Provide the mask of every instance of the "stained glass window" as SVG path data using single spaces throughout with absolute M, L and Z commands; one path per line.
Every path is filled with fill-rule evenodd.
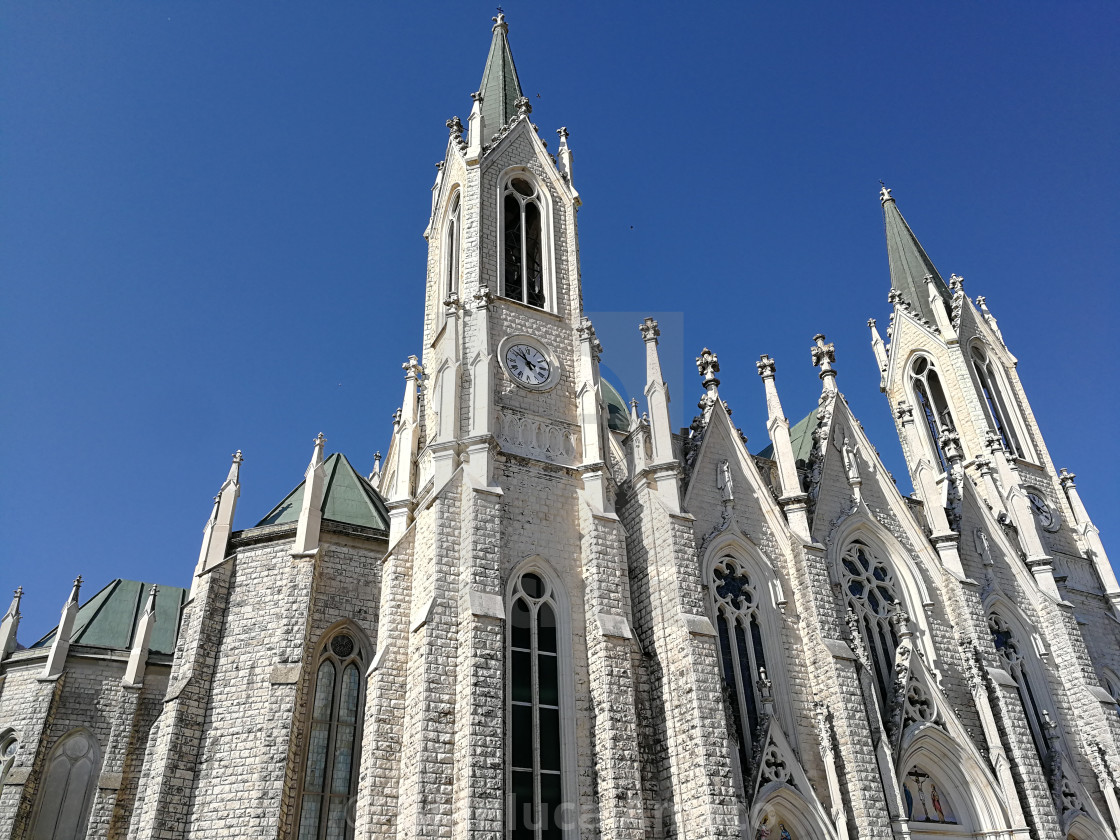
M 757 685 L 761 669 L 766 668 L 757 591 L 742 562 L 727 555 L 715 564 L 709 584 L 718 633 L 720 662 L 725 690 L 728 696 L 732 725 L 737 737 L 741 768 L 747 770 L 753 738 L 758 727 L 761 702 Z
M 544 251 L 541 201 L 538 187 L 527 178 L 514 176 L 507 184 L 502 198 L 503 231 L 502 296 L 543 309 L 546 305 L 544 263 Z
M 892 683 L 895 654 L 899 641 L 891 616 L 900 609 L 892 572 L 885 562 L 878 558 L 867 544 L 855 539 L 841 555 L 841 567 L 848 603 L 859 623 L 860 634 L 873 668 L 880 703 L 885 712 Z
M 509 754 L 511 791 L 513 799 L 511 835 L 514 840 L 558 840 L 564 836 L 557 811 L 563 802 L 560 673 L 557 626 L 557 604 L 547 579 L 533 573 L 526 573 L 516 583 L 510 610 L 509 633 Z
M 303 777 L 298 840 L 347 840 L 352 837 L 353 822 L 350 811 L 357 781 L 357 758 L 360 745 L 360 729 L 364 698 L 362 649 L 349 632 L 342 631 L 335 634 L 321 646 L 312 694 L 311 710 Z

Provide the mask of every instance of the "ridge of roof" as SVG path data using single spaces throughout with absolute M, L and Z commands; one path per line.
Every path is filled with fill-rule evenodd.
M 884 186 L 879 194 L 883 209 L 891 288 L 923 318 L 931 324 L 937 323 L 930 304 L 926 276 L 932 275 L 935 287 L 946 302 L 951 301 L 951 294 L 946 284 L 903 216 L 889 190 Z
M 481 97 L 481 136 L 484 144 L 517 114 L 517 100 L 523 96 L 507 36 L 508 28 L 504 15 L 500 13 L 494 19 L 493 37 L 479 90 Z
M 343 453 L 333 453 L 324 461 L 323 466 L 326 475 L 321 510 L 324 519 L 380 530 L 388 530 L 388 512 L 384 501 L 367 480 L 358 473 Z M 305 481 L 301 482 L 254 527 L 297 522 L 302 501 Z

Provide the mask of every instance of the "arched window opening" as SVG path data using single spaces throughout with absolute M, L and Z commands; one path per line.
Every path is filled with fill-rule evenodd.
M 352 802 L 356 793 L 361 735 L 360 729 L 364 706 L 364 656 L 362 648 L 351 632 L 344 628 L 332 634 L 319 648 L 312 693 L 311 714 L 303 773 L 298 840 L 347 840 L 353 836 Z
M 560 682 L 560 654 L 557 600 L 549 582 L 541 575 L 531 572 L 522 575 L 515 584 L 510 610 L 509 631 L 509 762 L 512 799 L 512 840 L 553 840 L 565 836 L 559 811 L 564 801 L 561 719 L 562 709 Z
M 993 364 L 981 346 L 973 344 L 971 353 L 973 365 L 984 399 L 984 405 L 989 423 L 1000 436 L 1004 446 L 1013 457 L 1025 458 L 1025 452 L 1016 433 L 1014 425 Z
M 947 461 L 941 449 L 940 441 L 941 429 L 945 427 L 955 431 L 955 425 L 938 374 L 928 358 L 919 355 L 915 360 L 911 368 L 910 377 L 916 400 L 922 412 L 929 437 L 932 451 L 936 456 L 943 472 L 947 470 Z
M 545 274 L 541 195 L 537 185 L 522 174 L 514 174 L 507 183 L 502 194 L 503 238 L 502 280 L 503 296 L 539 308 L 545 308 Z
M 881 707 L 885 714 L 893 680 L 895 653 L 899 643 L 896 627 L 891 618 L 901 609 L 892 572 L 885 562 L 878 557 L 866 543 L 858 539 L 851 542 L 841 556 L 841 569 L 849 607 L 857 618 L 860 633 L 874 672 L 875 682 Z
M 759 725 L 761 702 L 757 686 L 761 670 L 766 667 L 757 589 L 741 562 L 729 555 L 719 559 L 714 566 L 709 584 L 719 642 L 719 658 L 733 726 L 738 742 L 740 763 L 744 774 L 749 766 L 753 740 Z
M 1114 703 L 1114 709 L 1119 716 L 1120 714 L 1120 680 L 1113 672 L 1109 671 L 1104 676 L 1103 681 L 1103 685 L 1106 690 L 1113 699 Z
M 52 749 L 45 763 L 42 784 L 30 837 L 34 840 L 75 840 L 83 836 L 95 789 L 100 758 L 98 744 L 91 734 L 84 730 L 76 730 L 62 737 Z
M 1036 684 L 1032 682 L 1027 663 L 1021 651 L 1020 642 L 1015 636 L 1008 622 L 999 613 L 992 613 L 988 619 L 988 625 L 997 651 L 1005 668 L 1016 682 L 1021 702 L 1025 711 L 1032 738 L 1040 759 L 1044 762 L 1049 750 L 1045 732 L 1045 721 L 1042 708 L 1039 703 Z
M 458 293 L 460 285 L 460 252 L 461 208 L 460 195 L 457 191 L 452 199 L 447 219 L 444 237 L 444 274 L 443 287 L 446 297 Z

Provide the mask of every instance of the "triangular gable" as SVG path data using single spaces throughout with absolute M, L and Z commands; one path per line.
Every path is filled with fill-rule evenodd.
M 699 488 L 698 478 L 708 472 L 709 467 L 713 470 L 718 469 L 719 462 L 725 458 L 737 467 L 736 472 L 747 481 L 746 493 L 737 487 L 733 493 L 738 501 L 745 502 L 753 497 L 767 525 L 775 536 L 779 536 L 779 543 L 788 544 L 789 529 L 785 517 L 766 482 L 761 475 L 739 432 L 733 425 L 724 407 L 717 402 L 710 413 L 700 448 L 693 463 L 689 483 L 684 495 L 684 508 L 691 511 L 691 504 Z
M 817 796 L 781 727 L 775 717 L 771 715 L 764 722 L 759 731 L 759 747 L 756 751 L 747 788 L 750 792 L 749 800 L 752 804 L 753 825 L 758 822 L 760 814 L 767 802 L 779 798 L 789 799 L 789 790 L 793 791 L 803 807 L 807 807 L 810 813 L 803 815 L 828 837 L 835 837 L 834 825 Z

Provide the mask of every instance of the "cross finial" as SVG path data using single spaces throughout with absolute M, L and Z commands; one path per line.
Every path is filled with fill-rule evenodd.
M 768 355 L 764 354 L 760 358 L 756 365 L 759 375 L 765 379 L 774 377 L 776 368 L 774 360 Z
M 243 462 L 242 452 L 239 448 L 232 456 L 232 463 L 239 464 Z
M 696 363 L 698 371 L 702 378 L 702 383 L 707 390 L 711 390 L 719 386 L 719 381 L 715 374 L 719 372 L 720 368 L 717 355 L 705 347 L 696 359 Z
M 500 6 L 497 7 L 498 14 L 492 18 L 494 25 L 491 30 L 496 30 L 500 27 L 504 31 L 508 31 L 508 25 L 506 22 L 504 12 Z
M 892 190 L 886 187 L 884 182 L 880 179 L 881 188 L 879 196 L 882 204 L 884 204 L 888 201 L 893 201 L 893 197 L 891 195 Z
M 656 341 L 660 334 L 657 321 L 651 317 L 647 317 L 639 327 L 644 341 Z
M 814 338 L 815 345 L 811 348 L 811 352 L 813 365 L 821 368 L 821 378 L 830 373 L 835 374 L 832 365 L 835 361 L 834 343 L 825 343 L 825 334 L 816 334 Z

